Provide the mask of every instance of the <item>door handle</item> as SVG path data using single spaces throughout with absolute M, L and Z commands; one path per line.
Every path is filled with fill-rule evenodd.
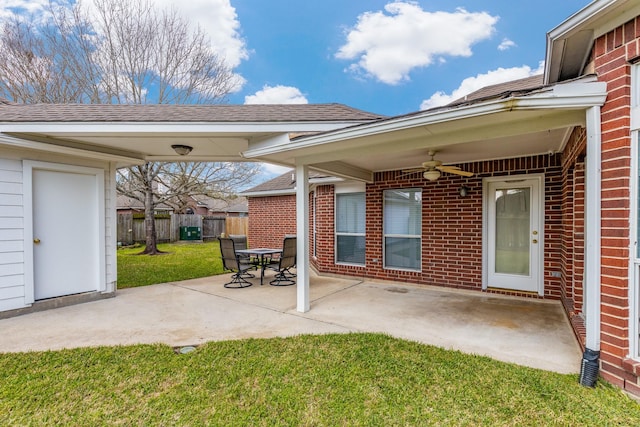
M 537 244 L 538 242 L 538 240 L 537 239 L 533 239 L 532 242 L 533 244 Z
M 33 239 L 34 244 L 39 244 L 41 242 L 40 239 L 36 238 Z

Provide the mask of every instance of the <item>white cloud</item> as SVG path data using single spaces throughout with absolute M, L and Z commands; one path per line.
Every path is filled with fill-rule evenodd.
M 484 74 L 479 74 L 474 77 L 468 77 L 461 82 L 460 86 L 448 94 L 441 91 L 435 93 L 428 99 L 423 101 L 420 106 L 421 110 L 442 106 L 484 87 L 517 79 L 524 78 L 542 73 L 545 65 L 542 61 L 537 69 L 533 69 L 529 66 L 525 66 L 509 68 L 500 68 L 488 72 Z
M 245 104 L 307 104 L 308 101 L 298 88 L 287 86 L 278 85 L 273 87 L 271 86 L 265 85 L 262 90 L 257 91 L 254 95 L 245 96 Z
M 230 68 L 234 69 L 244 60 L 248 59 L 249 55 L 245 42 L 241 35 L 241 26 L 235 9 L 228 0 L 154 0 L 153 4 L 161 10 L 173 8 L 189 22 L 199 26 L 210 36 L 212 49 L 223 59 Z M 50 0 L 0 0 L 0 21 L 16 15 L 28 14 L 40 18 L 45 17 Z M 90 11 L 94 8 L 93 0 L 83 0 L 82 4 Z M 64 0 L 52 0 L 52 4 L 69 4 Z M 245 81 L 238 75 L 236 80 L 240 86 Z
M 498 50 L 503 51 L 504 51 L 517 46 L 516 43 L 511 40 L 507 38 L 504 38 L 498 47 Z
M 154 4 L 158 5 L 161 9 L 172 7 L 182 15 L 190 22 L 198 25 L 210 35 L 214 51 L 223 58 L 231 68 L 237 67 L 241 61 L 248 58 L 248 53 L 245 42 L 241 37 L 240 32 L 241 28 L 236 11 L 229 0 L 154 0 Z
M 430 66 L 435 60 L 442 61 L 445 56 L 460 56 L 467 57 L 472 55 L 472 45 L 488 38 L 493 34 L 495 25 L 499 18 L 485 12 L 471 13 L 461 8 L 452 13 L 448 12 L 425 12 L 416 1 L 395 1 L 384 6 L 385 11 L 365 12 L 358 17 L 358 23 L 347 33 L 347 42 L 335 53 L 336 58 L 357 61 L 348 67 L 349 71 L 370 75 L 387 84 L 395 84 L 409 80 L 409 74 L 413 68 Z
M 49 4 L 49 0 L 0 0 L 0 21 L 10 18 L 16 15 L 28 15 L 33 18 L 40 19 L 44 14 Z M 54 4 L 60 3 L 55 0 L 51 2 Z

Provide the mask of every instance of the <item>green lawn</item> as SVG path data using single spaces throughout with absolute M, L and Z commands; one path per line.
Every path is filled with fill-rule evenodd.
M 220 256 L 219 243 L 215 242 L 162 244 L 158 245 L 159 249 L 168 253 L 153 256 L 143 255 L 138 255 L 144 247 L 121 249 L 117 250 L 118 278 L 118 289 L 184 280 L 215 275 L 224 273 Z
M 640 405 L 615 388 L 600 381 L 595 389 L 579 386 L 576 375 L 564 375 L 502 363 L 485 357 L 472 356 L 377 334 L 331 335 L 268 339 L 255 339 L 209 343 L 188 354 L 180 354 L 163 345 L 142 345 L 0 355 L 0 425 L 177 425 L 272 426 L 276 425 L 331 426 L 467 425 L 504 426 L 521 425 L 540 426 L 545 425 L 572 426 L 585 425 L 640 426 Z

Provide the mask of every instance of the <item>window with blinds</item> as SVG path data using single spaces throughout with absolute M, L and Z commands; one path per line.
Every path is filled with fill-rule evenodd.
M 421 267 L 422 215 L 422 189 L 400 189 L 396 190 L 384 190 L 383 220 L 384 256 L 384 268 L 390 268 L 420 271 Z
M 365 265 L 365 224 L 366 220 L 365 209 L 365 193 L 344 193 L 336 194 L 335 238 L 336 244 L 336 263 L 341 263 L 361 265 Z

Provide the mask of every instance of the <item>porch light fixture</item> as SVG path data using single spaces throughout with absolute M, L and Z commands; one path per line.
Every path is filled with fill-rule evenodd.
M 470 188 L 465 185 L 462 185 L 459 189 L 458 191 L 461 198 L 463 198 L 467 196 L 469 194 Z
M 187 155 L 192 151 L 193 147 L 187 145 L 183 145 L 177 144 L 176 145 L 172 145 L 171 147 L 178 155 L 183 156 Z
M 437 180 L 440 176 L 441 175 L 440 171 L 436 170 L 428 170 L 423 173 L 423 177 L 429 181 L 433 181 Z

